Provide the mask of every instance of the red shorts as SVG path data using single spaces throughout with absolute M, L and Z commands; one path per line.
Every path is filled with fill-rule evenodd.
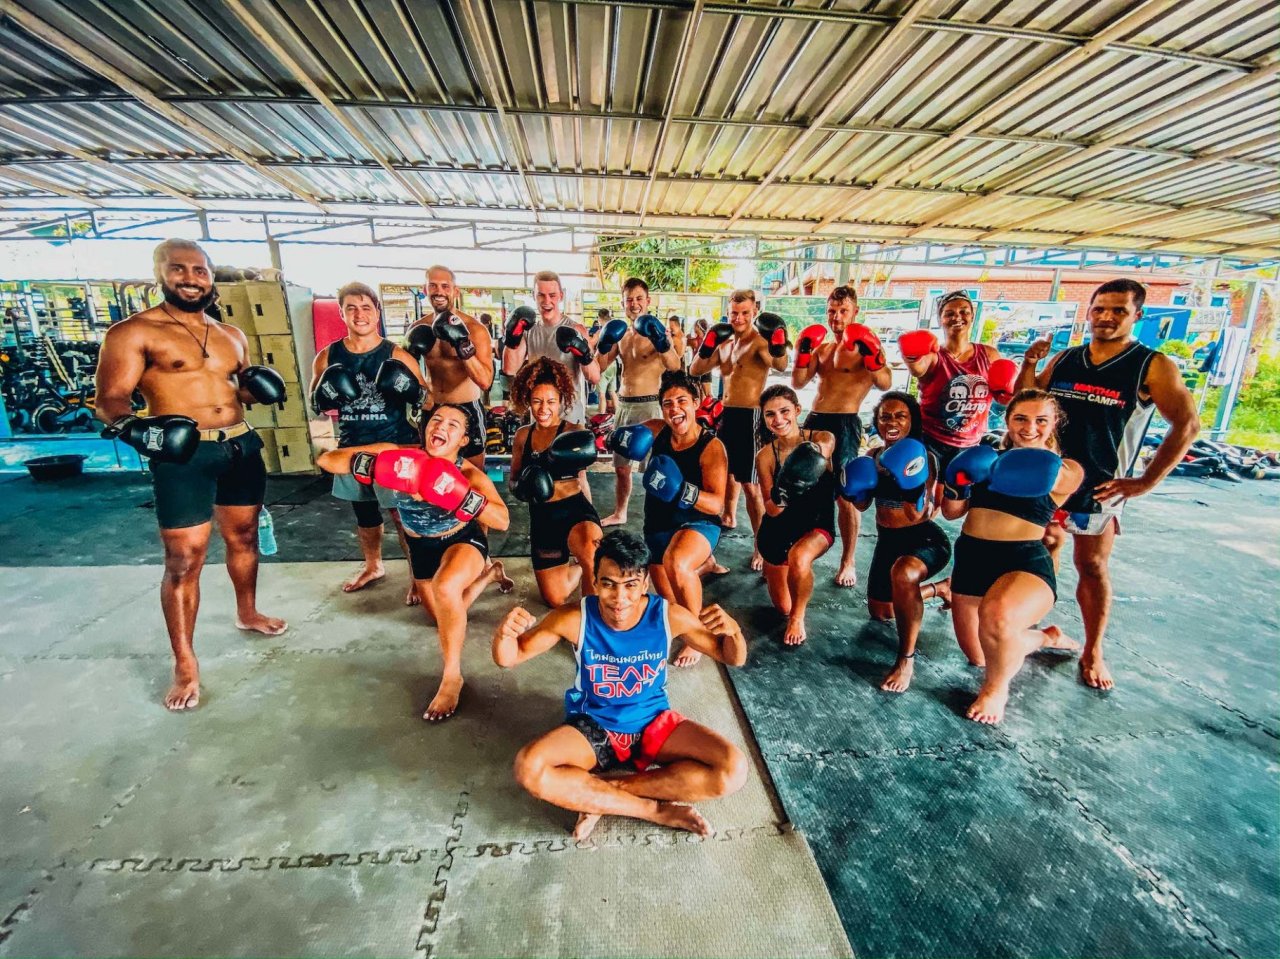
M 640 733 L 620 733 L 607 730 L 591 717 L 580 713 L 568 717 L 566 722 L 584 735 L 592 747 L 598 762 L 592 771 L 603 772 L 618 768 L 630 761 L 641 772 L 654 765 L 657 755 L 672 733 L 686 718 L 671 708 L 656 715 Z

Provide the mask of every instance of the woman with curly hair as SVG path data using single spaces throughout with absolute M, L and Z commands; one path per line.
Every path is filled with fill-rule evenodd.
M 948 608 L 951 598 L 949 580 L 925 582 L 945 568 L 952 555 L 951 543 L 943 529 L 933 520 L 940 469 L 937 456 L 925 449 L 921 408 L 915 397 L 897 390 L 883 393 L 873 411 L 873 425 L 885 445 L 872 455 L 856 458 L 845 471 L 855 508 L 865 511 L 874 500 L 877 537 L 867 583 L 868 610 L 872 620 L 895 623 L 898 636 L 898 655 L 894 666 L 879 686 L 885 692 L 906 692 L 912 680 L 917 641 L 923 619 L 925 599 L 939 597 Z
M 530 506 L 530 555 L 535 576 L 543 602 L 554 608 L 566 603 L 580 585 L 583 595 L 594 595 L 594 555 L 602 536 L 599 515 L 585 494 L 585 468 L 596 460 L 595 436 L 580 424 L 563 422 L 562 411 L 574 402 L 574 383 L 567 368 L 555 360 L 539 358 L 524 365 L 512 382 L 512 401 L 517 411 L 530 414 L 532 422 L 515 433 L 511 465 L 512 493 Z

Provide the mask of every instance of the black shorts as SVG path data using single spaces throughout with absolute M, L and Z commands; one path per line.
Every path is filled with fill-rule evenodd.
M 490 558 L 487 535 L 483 526 L 474 519 L 452 532 L 440 537 L 428 537 L 406 534 L 405 538 L 408 548 L 411 571 L 414 580 L 431 580 L 438 571 L 446 550 L 454 545 L 467 544 L 475 547 L 486 561 Z
M 530 506 L 530 556 L 534 570 L 548 569 L 566 564 L 571 558 L 567 541 L 570 532 L 578 523 L 587 522 L 599 525 L 600 519 L 594 506 L 580 492 L 563 499 Z
M 884 603 L 892 602 L 892 568 L 898 559 L 907 556 L 916 557 L 926 565 L 926 577 L 932 577 L 945 568 L 952 555 L 951 544 L 944 530 L 934 521 L 927 521 L 900 529 L 877 525 L 877 539 L 870 567 L 867 585 L 868 600 Z
M 863 432 L 863 426 L 860 414 L 854 413 L 814 412 L 809 413 L 804 422 L 804 428 L 810 430 L 822 430 L 832 433 L 835 438 L 835 445 L 831 461 L 833 471 L 838 474 L 843 465 L 859 455 Z
M 942 478 L 947 467 L 951 461 L 968 447 L 962 447 L 950 445 L 925 435 L 923 442 L 927 449 L 938 458 L 938 476 Z
M 1030 573 L 1040 578 L 1050 587 L 1056 603 L 1057 593 L 1056 575 L 1050 554 L 1041 540 L 997 541 L 981 539 L 961 533 L 955 544 L 951 589 L 954 594 L 983 597 L 994 583 L 1006 573 L 1018 571 Z
M 816 530 L 826 537 L 829 545 L 835 541 L 833 507 L 820 516 L 792 516 L 787 510 L 776 516 L 766 514 L 762 519 L 757 535 L 756 545 L 765 562 L 774 566 L 787 565 L 789 550 L 808 533 Z
M 487 445 L 487 429 L 485 409 L 480 399 L 458 404 L 469 408 L 472 414 L 468 434 L 468 442 L 461 452 L 464 458 L 471 458 L 485 453 Z
M 263 441 L 255 431 L 220 441 L 202 439 L 190 461 L 182 464 L 150 461 L 157 522 L 163 530 L 198 526 L 211 520 L 214 506 L 261 506 L 265 495 L 266 472 L 261 453 Z
M 716 434 L 726 448 L 729 475 L 740 483 L 758 483 L 754 458 L 760 447 L 759 433 L 760 411 L 755 407 L 746 408 L 725 406 Z

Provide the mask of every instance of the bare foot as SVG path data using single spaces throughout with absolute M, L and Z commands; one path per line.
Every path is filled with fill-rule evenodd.
M 1103 658 L 1101 651 L 1096 649 L 1082 654 L 1079 664 L 1079 669 L 1082 682 L 1094 689 L 1109 690 L 1114 688 L 1114 680 Z
M 757 551 L 753 551 L 750 563 L 750 568 L 754 571 L 763 572 L 763 556 Z
M 900 693 L 905 692 L 909 687 L 913 677 L 914 663 L 914 656 L 910 657 L 899 656 L 893 669 L 886 677 L 879 688 L 886 692 Z
M 577 842 L 583 842 L 587 840 L 602 817 L 600 814 L 596 814 L 580 813 L 577 821 L 572 831 L 572 838 Z
M 701 836 L 708 837 L 714 835 L 714 830 L 701 814 L 692 806 L 661 800 L 658 804 L 658 813 L 654 821 L 662 825 L 691 832 Z
M 510 577 L 506 575 L 504 565 L 501 560 L 493 560 L 486 572 L 492 571 L 493 577 L 492 581 L 497 583 L 500 593 L 505 594 L 510 593 L 514 588 L 514 582 Z
M 415 585 L 411 582 L 406 593 L 404 601 L 404 605 L 408 607 L 417 606 L 421 605 L 422 600 L 417 590 Z
M 627 521 L 627 515 L 626 511 L 616 511 L 601 519 L 600 524 L 603 528 L 617 525 L 624 525 Z
M 720 518 L 720 524 L 723 529 L 732 529 L 736 528 L 736 515 L 722 515 Z
M 932 590 L 932 594 L 930 598 L 937 598 L 941 600 L 941 610 L 949 610 L 951 607 L 951 601 L 952 597 L 950 585 L 950 577 L 936 582 L 928 584 Z
M 712 556 L 699 570 L 699 576 L 703 578 L 723 576 L 729 573 L 730 569 L 716 561 Z
M 793 616 L 788 618 L 786 628 L 783 639 L 784 644 L 790 646 L 795 646 L 804 643 L 807 637 L 805 626 L 802 618 Z
M 445 676 L 442 680 L 435 696 L 424 712 L 423 718 L 433 722 L 445 719 L 453 715 L 457 708 L 460 695 L 464 682 L 462 676 Z
M 1077 641 L 1066 636 L 1058 626 L 1050 625 L 1041 628 L 1044 638 L 1040 647 L 1044 649 L 1079 650 L 1081 644 Z
M 835 584 L 840 587 L 851 588 L 856 586 L 858 581 L 856 571 L 853 562 L 851 562 L 841 564 L 834 579 Z
M 358 591 L 384 578 L 385 572 L 384 566 L 380 563 L 373 567 L 366 565 L 362 566 L 354 575 L 343 583 L 342 591 L 346 593 Z
M 983 688 L 966 713 L 967 718 L 983 724 L 996 725 L 1002 721 L 1009 694 L 1008 690 L 990 691 Z
M 237 617 L 235 625 L 240 630 L 255 632 L 270 636 L 282 635 L 288 628 L 287 622 L 281 619 L 266 616 L 255 611 L 251 615 L 243 617 Z
M 697 664 L 701 659 L 703 654 L 686 645 L 682 649 L 680 653 L 673 658 L 672 665 L 682 668 L 687 668 Z
M 173 684 L 166 694 L 164 701 L 165 708 L 174 711 L 193 709 L 199 704 L 199 687 L 198 666 L 194 660 L 187 666 L 181 666 L 175 665 Z

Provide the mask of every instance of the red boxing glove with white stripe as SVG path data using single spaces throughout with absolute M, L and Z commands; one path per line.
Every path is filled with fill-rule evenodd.
M 915 361 L 925 356 L 939 351 L 939 345 L 936 335 L 930 331 L 920 329 L 910 331 L 901 335 L 898 340 L 898 345 L 903 358 L 908 361 Z
M 424 451 L 412 449 L 383 450 L 376 455 L 361 452 L 352 459 L 352 471 L 358 481 L 367 484 L 371 483 L 418 497 L 464 521 L 469 521 L 485 509 L 487 498 L 474 491 L 459 468 L 446 459 L 431 456 Z

